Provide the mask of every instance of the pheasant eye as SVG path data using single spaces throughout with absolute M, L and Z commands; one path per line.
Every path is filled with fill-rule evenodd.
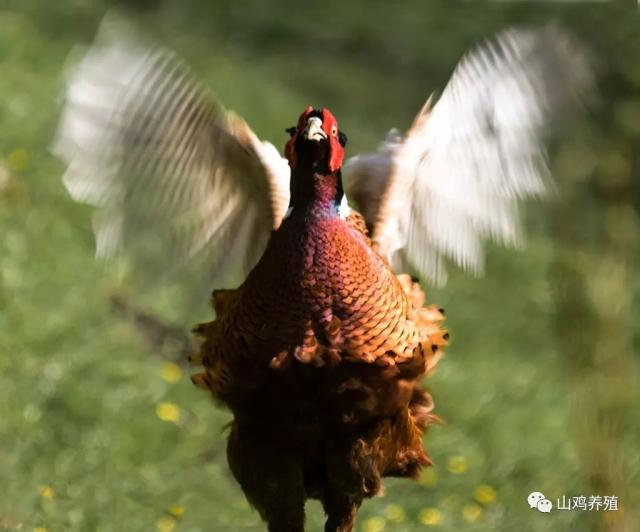
M 338 127 L 334 125 L 331 130 L 331 134 L 332 136 L 336 136 L 338 131 L 337 128 Z

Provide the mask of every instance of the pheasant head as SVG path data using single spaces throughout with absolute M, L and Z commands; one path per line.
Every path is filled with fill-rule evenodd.
M 302 167 L 316 172 L 327 173 L 333 173 L 341 168 L 344 156 L 344 148 L 347 140 L 345 134 L 339 131 L 337 120 L 330 110 L 323 108 L 318 110 L 309 105 L 300 116 L 297 125 L 286 130 L 291 136 L 285 147 L 285 155 L 292 170 Z
M 285 147 L 285 154 L 291 169 L 291 205 L 313 202 L 339 204 L 344 195 L 340 172 L 344 157 L 344 150 L 347 140 L 346 135 L 339 130 L 335 116 L 326 108 L 318 109 L 308 106 L 300 116 L 297 125 L 286 130 L 291 136 Z

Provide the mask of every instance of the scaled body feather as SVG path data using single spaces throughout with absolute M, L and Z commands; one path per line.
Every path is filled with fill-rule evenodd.
M 228 405 L 235 414 L 228 449 L 229 464 L 248 498 L 274 531 L 302 531 L 304 498 L 320 498 L 328 515 L 327 530 L 351 530 L 355 513 L 363 499 L 379 494 L 384 476 L 415 477 L 430 461 L 423 447 L 422 432 L 436 420 L 430 395 L 421 388 L 421 381 L 437 364 L 449 337 L 439 325 L 444 318 L 440 309 L 424 306 L 424 292 L 406 275 L 394 276 L 386 260 L 372 248 L 361 216 L 354 213 L 346 221 L 336 217 L 310 221 L 307 214 L 294 211 L 274 234 L 262 259 L 239 289 L 213 293 L 217 319 L 195 329 L 203 341 L 199 355 L 192 361 L 206 370 L 193 377 L 195 383 Z

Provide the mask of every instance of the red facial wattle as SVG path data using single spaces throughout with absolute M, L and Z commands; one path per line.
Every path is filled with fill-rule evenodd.
M 328 137 L 330 148 L 328 165 L 331 172 L 337 171 L 342 165 L 344 154 L 344 149 L 339 140 L 338 132 L 339 132 L 337 120 L 329 109 L 324 108 L 322 109 L 323 119 L 323 128 Z

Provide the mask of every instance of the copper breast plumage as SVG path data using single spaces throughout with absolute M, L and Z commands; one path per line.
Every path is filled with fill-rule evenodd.
M 207 386 L 224 399 L 226 387 L 242 386 L 246 376 L 240 358 L 247 364 L 262 362 L 266 371 L 285 371 L 292 363 L 335 366 L 343 361 L 376 364 L 380 369 L 380 375 L 395 376 L 418 353 L 425 352 L 422 373 L 433 366 L 440 354 L 438 349 L 446 344 L 447 336 L 438 326 L 444 315 L 435 307 L 423 308 L 424 298 L 419 286 L 406 275 L 395 276 L 386 261 L 372 246 L 361 217 L 353 212 L 347 219 L 329 218 L 319 221 L 309 232 L 295 214 L 286 219 L 270 241 L 265 253 L 245 282 L 237 290 L 214 293 L 217 320 L 200 326 L 196 330 L 204 337 L 202 352 L 193 362 L 203 363 L 207 371 L 194 377 L 196 383 Z M 233 367 L 237 367 L 241 374 L 233 376 Z M 360 370 L 354 364 L 354 375 Z

